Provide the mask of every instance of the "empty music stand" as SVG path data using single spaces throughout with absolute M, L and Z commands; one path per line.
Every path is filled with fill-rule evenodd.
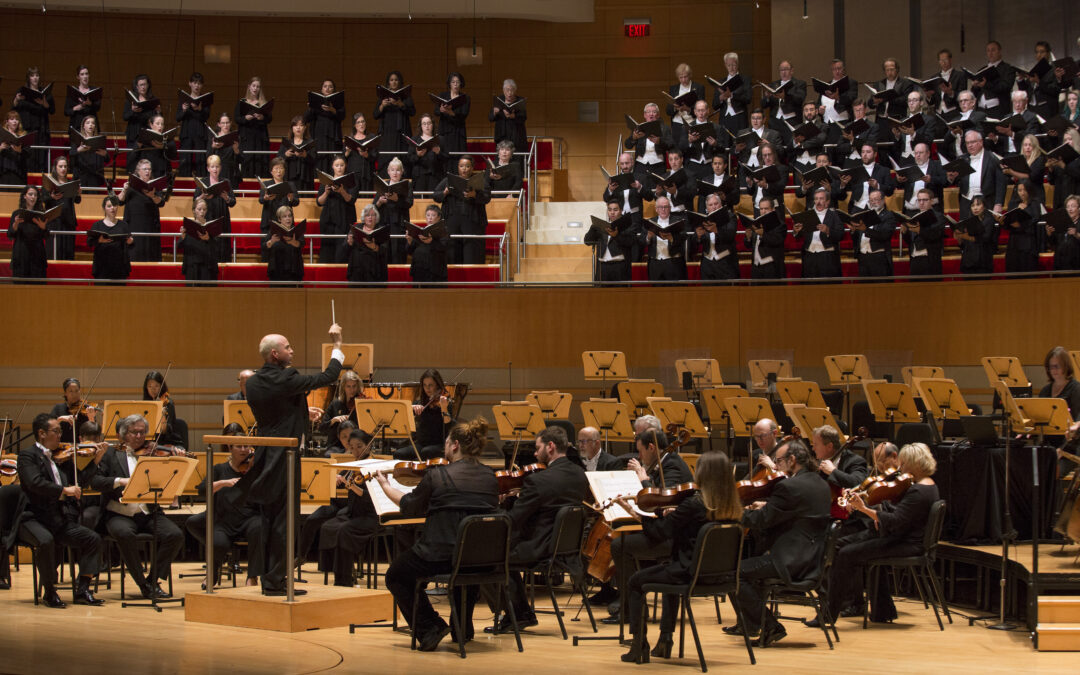
M 649 409 L 648 398 L 653 397 L 661 397 L 665 396 L 663 385 L 653 380 L 645 380 L 631 379 L 617 384 L 617 392 L 620 400 L 626 403 L 631 407 L 635 419 Z
M 757 397 L 733 397 L 725 400 L 735 437 L 746 437 L 750 439 L 748 446 L 748 470 L 752 471 L 754 466 L 753 457 L 753 426 L 759 421 L 766 418 L 775 421 L 771 405 L 768 399 Z
M 526 401 L 537 405 L 541 410 L 545 419 L 568 419 L 573 398 L 572 394 L 551 390 L 547 391 L 533 391 L 526 395 Z
M 837 422 L 829 409 L 825 407 L 809 407 L 801 405 L 785 405 L 785 411 L 799 429 L 804 439 L 812 439 L 814 429 L 827 425 L 836 429 L 839 435 L 841 445 L 847 442 L 847 437 L 840 429 Z
M 945 420 L 957 420 L 963 417 L 971 415 L 971 410 L 966 404 L 959 389 L 954 380 L 946 378 L 914 378 L 915 388 L 920 394 L 932 422 L 936 427 L 939 419 L 941 423 L 940 438 L 945 438 Z
M 812 408 L 827 408 L 826 404 L 817 383 L 813 381 L 791 380 L 776 380 L 776 390 L 783 404 L 800 404 Z
M 371 380 L 374 365 L 373 356 L 373 344 L 367 343 L 345 343 L 339 346 L 344 355 L 342 374 L 347 370 L 351 370 L 359 375 L 362 380 L 367 381 Z M 330 343 L 322 343 L 321 348 L 321 361 L 323 370 L 328 366 L 334 346 Z
M 677 401 L 656 397 L 650 397 L 649 403 L 652 413 L 660 420 L 662 428 L 666 429 L 673 424 L 679 428 L 688 430 L 693 438 L 705 438 L 709 436 L 705 426 L 692 403 L 684 401 Z
M 728 398 L 738 397 L 743 398 L 749 397 L 747 390 L 737 385 L 726 385 L 702 390 L 701 395 L 709 421 L 710 429 L 714 428 L 721 420 L 724 425 L 724 432 L 723 436 L 724 444 L 723 450 L 729 454 L 730 448 L 731 425 L 728 410 L 724 401 Z M 710 449 L 711 447 L 711 432 L 710 434 Z
M 905 383 L 891 383 L 884 380 L 867 380 L 862 382 L 863 389 L 871 411 L 876 421 L 885 423 L 889 425 L 889 440 L 895 438 L 895 424 L 905 422 L 920 422 L 922 419 L 915 404 L 912 389 Z
M 933 378 L 940 379 L 945 377 L 944 370 L 942 367 L 934 366 L 905 366 L 901 368 L 902 378 L 905 384 L 914 387 L 913 380 L 916 378 Z
M 1007 356 L 998 356 L 994 357 L 982 357 L 980 361 L 986 373 L 990 386 L 994 388 L 997 381 L 1003 381 L 1014 397 L 1020 396 L 1027 397 L 1031 396 L 1032 386 L 1025 373 L 1019 358 Z M 1003 403 L 999 395 L 995 392 L 993 405 L 996 411 Z
M 850 428 L 852 422 L 851 415 L 851 401 L 850 390 L 852 386 L 856 386 L 866 379 L 872 379 L 866 355 L 856 354 L 854 355 L 832 355 L 823 357 L 831 385 L 842 387 L 844 392 L 846 418 Z
M 582 401 L 581 408 L 585 426 L 591 426 L 601 431 L 604 436 L 605 451 L 609 451 L 608 444 L 611 440 L 632 442 L 635 437 L 631 421 L 630 410 L 626 404 L 612 399 Z
M 380 437 L 382 449 L 386 449 L 386 439 L 407 439 L 412 446 L 418 460 L 422 459 L 411 436 L 416 430 L 411 401 L 401 400 L 383 400 L 357 399 L 355 407 L 358 428 L 375 437 Z
M 749 392 L 754 393 L 768 393 L 770 380 L 775 382 L 779 378 L 792 378 L 792 364 L 790 360 L 784 359 L 750 359 L 748 363 L 750 378 Z
M 144 504 L 158 506 L 169 504 L 180 495 L 187 484 L 198 463 L 194 458 L 172 456 L 174 457 L 140 457 L 119 500 L 123 504 Z M 161 613 L 160 604 L 178 602 L 183 606 L 184 598 L 173 598 L 161 599 L 153 596 L 148 603 L 136 603 L 122 602 L 122 607 L 151 607 Z M 155 518 L 151 526 L 152 535 L 149 577 L 156 584 L 158 571 L 156 566 L 157 528 Z
M 508 469 L 512 469 L 516 462 L 517 452 L 522 438 L 533 439 L 546 428 L 543 413 L 539 406 L 526 402 L 503 401 L 492 408 L 496 421 L 500 439 L 506 441 L 514 441 L 515 445 Z
M 245 400 L 223 400 L 224 426 L 228 426 L 231 423 L 239 424 L 245 431 L 249 435 L 256 427 L 254 416 L 247 401 Z
M 120 441 L 117 435 L 117 430 L 114 423 L 130 415 L 139 415 L 147 420 L 149 434 L 158 427 L 163 408 L 163 401 L 121 400 L 105 400 L 104 405 L 103 416 L 104 422 L 101 429 L 106 441 Z
M 703 385 L 722 385 L 723 383 L 717 359 L 705 359 L 677 359 L 674 364 L 681 383 L 685 373 L 690 376 L 693 384 L 692 390 L 699 391 Z
M 303 457 L 301 463 L 300 498 L 302 503 L 324 505 L 329 503 L 335 492 L 333 484 L 334 473 L 330 468 L 332 463 L 330 459 L 323 458 Z
M 626 358 L 624 352 L 612 351 L 583 351 L 582 356 L 584 375 L 585 381 L 602 381 L 600 396 L 606 398 L 609 394 L 606 385 L 608 379 L 614 380 L 625 379 L 627 374 Z

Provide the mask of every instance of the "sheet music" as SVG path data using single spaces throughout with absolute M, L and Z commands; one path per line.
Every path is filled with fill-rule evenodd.
M 400 516 L 400 508 L 386 494 L 377 480 L 370 480 L 365 483 L 365 487 L 368 491 L 377 514 L 381 518 Z M 391 471 L 399 460 L 366 459 L 332 465 L 336 468 L 347 469 L 358 469 L 364 473 L 373 473 L 377 471 Z M 388 476 L 388 480 L 391 486 L 404 493 L 412 492 L 415 486 L 405 486 L 396 481 L 392 476 Z
M 642 489 L 641 482 L 634 471 L 628 470 L 618 471 L 594 471 L 585 473 L 595 500 L 599 504 L 603 504 L 618 496 L 635 496 Z M 606 521 L 612 522 L 634 518 L 621 505 L 614 503 L 604 510 L 603 515 Z M 633 504 L 635 512 L 644 517 L 654 517 L 654 515 L 640 510 Z

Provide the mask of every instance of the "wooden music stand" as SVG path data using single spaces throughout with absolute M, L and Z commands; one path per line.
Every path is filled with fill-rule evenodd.
M 921 397 L 935 427 L 940 419 L 940 428 L 939 437 L 944 438 L 945 420 L 950 419 L 956 420 L 962 417 L 971 415 L 971 410 L 966 404 L 959 389 L 954 380 L 946 378 L 914 378 L 915 387 Z
M 703 385 L 722 385 L 723 383 L 717 359 L 677 359 L 674 364 L 680 383 L 684 373 L 690 373 L 694 384 L 693 390 L 700 390 Z
M 653 380 L 642 380 L 630 379 L 617 384 L 616 388 L 620 401 L 626 403 L 631 407 L 635 419 L 648 410 L 648 397 L 661 397 L 665 396 L 663 385 Z
M 106 400 L 104 404 L 103 417 L 105 421 L 101 429 L 106 441 L 119 441 L 115 423 L 132 414 L 140 415 L 148 422 L 147 436 L 151 435 L 158 426 L 163 408 L 163 402 L 159 401 L 125 400 Z
M 581 410 L 585 426 L 591 426 L 601 431 L 604 435 L 605 451 L 610 440 L 633 442 L 635 437 L 630 410 L 626 404 L 613 399 L 603 399 L 585 401 L 581 403 Z
M 412 434 L 416 431 L 415 420 L 410 401 L 400 400 L 383 400 L 357 399 L 355 407 L 358 428 L 373 436 L 378 436 L 385 448 L 387 438 L 401 438 L 408 439 L 412 444 Z M 413 444 L 414 449 L 419 460 L 419 453 Z
M 667 429 L 669 425 L 674 424 L 680 429 L 689 430 L 692 438 L 707 438 L 709 434 L 696 409 L 692 403 L 684 401 L 674 401 L 661 397 L 649 397 L 648 402 L 653 415 L 659 418 L 662 428 Z
M 942 367 L 934 366 L 905 366 L 901 368 L 901 373 L 904 383 L 914 388 L 913 382 L 914 378 L 935 378 L 939 379 L 945 377 L 944 370 Z
M 224 426 L 228 426 L 231 423 L 237 423 L 248 433 L 252 432 L 256 425 L 254 416 L 247 401 L 245 400 L 223 400 L 223 412 Z
M 526 401 L 536 405 L 540 408 L 545 419 L 568 419 L 573 398 L 572 394 L 560 392 L 553 390 L 546 390 L 542 391 L 533 391 L 526 395 Z
M 768 399 L 757 397 L 732 397 L 725 400 L 726 405 L 735 437 L 753 437 L 752 427 L 759 421 L 766 418 L 775 421 L 771 405 Z
M 778 378 L 792 378 L 792 364 L 790 360 L 784 359 L 750 359 L 748 363 L 750 378 L 750 393 L 763 393 L 768 391 L 769 385 L 769 375 Z
M 207 466 L 210 460 L 210 454 L 205 452 L 193 451 L 188 451 L 189 456 L 196 460 L 196 467 L 189 479 L 182 492 L 182 496 L 196 496 L 198 493 L 198 487 L 200 483 L 205 483 L 206 475 L 212 472 L 212 467 Z
M 903 383 L 891 383 L 884 380 L 873 380 L 867 379 L 862 382 L 864 393 L 871 411 L 877 421 L 889 424 L 889 436 L 890 440 L 895 437 L 895 424 L 905 422 L 921 422 L 922 418 L 915 404 L 914 397 L 911 387 Z
M 626 358 L 624 352 L 614 351 L 583 351 L 582 356 L 584 375 L 585 381 L 601 381 L 601 396 L 608 396 L 606 384 L 607 379 L 617 380 L 627 378 Z
M 527 401 L 520 402 L 512 401 L 502 401 L 497 405 L 493 406 L 492 410 L 496 420 L 500 439 L 518 441 L 526 437 L 531 439 L 543 431 L 546 427 L 543 413 L 540 407 Z
M 362 380 L 366 381 L 370 380 L 373 367 L 373 344 L 367 343 L 344 343 L 340 348 L 345 358 L 343 363 L 342 374 L 347 370 L 351 370 L 359 375 Z M 334 345 L 330 343 L 322 343 L 321 348 L 321 360 L 323 371 L 329 364 Z
M 841 430 L 837 421 L 831 412 L 827 407 L 808 407 L 804 405 L 785 405 L 785 411 L 799 429 L 804 439 L 812 439 L 814 429 L 827 425 L 836 429 L 839 435 L 841 444 L 846 443 L 847 437 Z
M 1008 422 L 1013 431 L 1026 433 L 1034 430 L 1031 420 L 1026 417 L 1016 402 L 1018 400 L 1013 395 L 1008 385 L 1002 380 L 998 380 L 993 383 L 994 389 L 1002 403 L 1003 409 L 1008 418 Z M 1009 434 L 1005 433 L 1007 439 Z
M 1067 352 L 1072 362 L 1074 373 L 1080 373 L 1080 350 L 1071 350 Z
M 991 385 L 1000 380 L 1005 382 L 1008 387 L 1030 387 L 1031 383 L 1024 372 L 1019 358 L 1009 356 L 999 357 L 982 357 L 981 362 Z
M 710 430 L 722 422 L 724 426 L 723 440 L 724 442 L 723 451 L 728 452 L 730 448 L 731 422 L 724 399 L 737 397 L 742 398 L 750 397 L 747 390 L 737 385 L 725 385 L 702 390 L 700 394 L 710 426 Z
M 1039 435 L 1039 446 L 1043 445 L 1043 439 L 1046 434 L 1057 435 L 1064 435 L 1073 422 L 1069 412 L 1067 404 L 1063 399 L 1055 398 L 1014 398 L 1013 400 L 1020 413 L 1028 422 L 1029 427 L 1033 428 Z
M 336 494 L 333 479 L 336 473 L 330 468 L 331 460 L 320 457 L 302 457 L 301 462 L 300 495 L 301 503 L 322 505 L 330 503 L 330 499 Z
M 851 400 L 850 391 L 851 387 L 860 384 L 863 380 L 872 378 L 866 355 L 855 354 L 851 355 L 832 355 L 823 357 L 831 386 L 843 387 L 844 393 L 845 409 L 849 428 L 851 424 Z
M 777 393 L 784 404 L 800 404 L 812 408 L 827 408 L 817 383 L 812 381 L 792 380 L 778 380 L 776 384 Z

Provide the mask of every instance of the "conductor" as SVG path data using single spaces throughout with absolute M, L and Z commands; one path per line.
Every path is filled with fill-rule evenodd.
M 291 366 L 294 350 L 285 336 L 274 334 L 263 337 L 258 347 L 265 364 L 248 379 L 246 388 L 248 401 L 261 433 L 267 436 L 297 438 L 302 449 L 308 418 L 308 411 L 305 395 L 308 391 L 331 384 L 338 378 L 344 359 L 341 329 L 335 322 L 329 329 L 334 348 L 327 369 L 315 375 L 303 375 Z M 286 559 L 287 505 L 287 452 L 285 447 L 268 447 L 256 454 L 251 468 L 236 485 L 247 493 L 250 501 L 259 505 L 262 513 L 265 537 L 265 571 L 262 581 L 262 593 L 269 596 L 285 596 L 289 563 Z M 295 459 L 295 483 L 288 488 L 299 492 L 300 461 L 298 452 Z M 296 588 L 293 594 L 300 595 L 307 592 Z

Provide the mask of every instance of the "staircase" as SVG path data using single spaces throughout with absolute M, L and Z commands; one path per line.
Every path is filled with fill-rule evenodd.
M 1038 615 L 1039 621 L 1037 629 L 1039 651 L 1080 651 L 1080 596 L 1039 596 L 1038 601 Z
M 556 282 L 589 282 L 592 278 L 592 248 L 583 244 L 583 239 L 591 224 L 591 216 L 604 217 L 605 209 L 603 202 L 537 202 L 532 206 L 531 222 L 526 233 L 520 272 L 515 276 L 515 280 L 533 283 Z

